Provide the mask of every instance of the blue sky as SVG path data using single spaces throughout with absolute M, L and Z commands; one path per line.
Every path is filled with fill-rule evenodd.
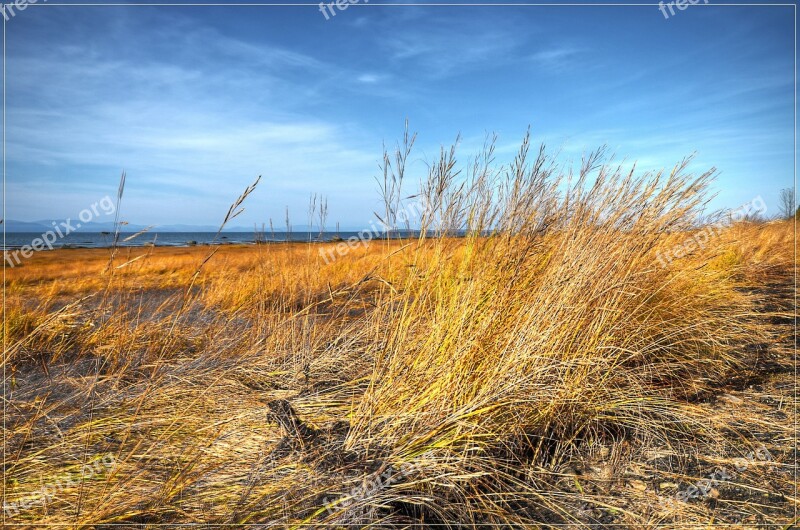
M 382 6 L 376 1 L 354 6 L 327 21 L 315 6 L 263 7 L 100 7 L 33 6 L 6 21 L 7 171 L 6 218 L 24 220 L 72 217 L 106 194 L 114 195 L 121 170 L 129 174 L 121 217 L 138 224 L 216 224 L 241 190 L 259 174 L 265 177 L 236 225 L 273 220 L 280 226 L 288 204 L 294 224 L 305 224 L 309 192 L 329 197 L 329 224 L 366 228 L 379 203 L 374 179 L 384 140 L 390 145 L 401 136 L 405 118 L 420 135 L 409 178 L 419 178 L 440 147 L 462 133 L 462 159 L 476 151 L 491 130 L 499 134 L 498 159 L 511 158 L 529 124 L 536 142 L 545 141 L 567 161 L 606 143 L 619 159 L 637 160 L 644 170 L 670 166 L 695 151 L 694 171 L 719 168 L 714 207 L 735 207 L 761 194 L 774 214 L 779 190 L 793 185 L 794 8 L 698 5 L 665 19 L 657 7 L 486 7 Z

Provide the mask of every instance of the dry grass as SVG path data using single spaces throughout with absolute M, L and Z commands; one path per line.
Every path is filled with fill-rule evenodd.
M 689 256 L 661 266 L 656 254 L 691 235 L 712 174 L 689 177 L 683 164 L 668 174 L 638 176 L 602 162 L 601 154 L 589 156 L 575 172 L 555 166 L 543 151 L 530 156 L 526 139 L 513 166 L 494 171 L 491 145 L 459 174 L 455 150 L 443 151 L 420 188 L 428 206 L 423 222 L 435 234 L 467 229 L 467 237 L 423 237 L 410 241 L 374 241 L 326 264 L 315 244 L 224 246 L 209 259 L 209 248 L 119 250 L 108 270 L 108 250 L 69 250 L 41 253 L 6 274 L 6 420 L 4 434 L 6 503 L 32 501 L 7 511 L 10 521 L 23 524 L 68 523 L 78 528 L 100 528 L 110 523 L 146 526 L 153 523 L 392 525 L 633 525 L 637 527 L 700 525 L 723 522 L 790 524 L 797 505 L 793 487 L 796 457 L 791 428 L 796 402 L 781 402 L 782 417 L 743 407 L 719 408 L 715 395 L 731 395 L 730 381 L 762 381 L 791 362 L 787 281 L 792 272 L 792 224 L 736 224 Z M 675 493 L 763 444 L 774 460 L 758 461 L 699 500 L 673 501 Z M 386 218 L 399 212 L 403 169 L 386 157 Z M 413 137 L 395 159 L 403 166 Z M 113 457 L 113 465 L 82 466 Z

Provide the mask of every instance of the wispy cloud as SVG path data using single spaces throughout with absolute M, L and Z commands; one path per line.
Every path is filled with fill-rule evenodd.
M 265 183 L 249 209 L 253 222 L 280 215 L 284 205 L 303 212 L 309 191 L 329 194 L 332 221 L 367 223 L 376 202 L 373 180 L 383 140 L 392 145 L 406 117 L 420 134 L 415 160 L 427 160 L 462 131 L 465 154 L 482 143 L 485 131 L 499 131 L 498 164 L 513 154 L 526 127 L 570 158 L 607 142 L 618 154 L 642 161 L 641 167 L 663 167 L 696 150 L 698 165 L 721 167 L 725 176 L 722 194 L 735 204 L 755 195 L 754 188 L 785 188 L 793 173 L 793 27 L 771 11 L 724 10 L 709 18 L 703 10 L 667 24 L 656 13 L 511 7 L 375 6 L 370 3 L 326 21 L 314 6 L 249 8 L 132 7 L 31 9 L 16 19 L 7 39 L 7 105 L 8 217 L 33 218 L 69 216 L 80 196 L 111 192 L 121 168 L 129 171 L 128 215 L 138 222 L 212 222 L 216 211 L 257 174 L 264 173 Z
M 357 79 L 360 83 L 371 84 L 378 83 L 388 78 L 388 75 L 369 73 L 358 75 Z
M 582 51 L 575 48 L 555 47 L 542 50 L 530 55 L 528 59 L 538 67 L 547 69 L 551 71 L 563 71 L 573 65 L 577 65 L 577 60 Z
M 51 50 L 46 56 L 32 50 L 10 57 L 8 68 L 13 75 L 8 106 L 8 150 L 10 191 L 24 195 L 20 188 L 32 185 L 47 187 L 66 178 L 81 179 L 101 187 L 124 167 L 129 173 L 129 189 L 135 196 L 136 190 L 166 190 L 204 202 L 217 202 L 221 180 L 236 190 L 257 174 L 264 173 L 276 209 L 286 203 L 296 203 L 310 191 L 340 195 L 332 210 L 345 209 L 372 194 L 351 177 L 361 172 L 363 182 L 369 182 L 378 153 L 370 148 L 365 134 L 353 125 L 333 123 L 314 116 L 312 102 L 321 88 L 304 83 L 303 78 L 338 79 L 341 71 L 310 56 L 273 46 L 255 46 L 182 21 L 180 33 L 169 27 L 150 33 L 148 44 L 153 48 L 145 57 L 115 55 L 115 36 L 106 33 L 108 52 L 91 46 L 96 39 Z M 47 217 L 46 212 L 32 210 L 54 206 L 47 203 L 32 207 L 14 200 L 8 217 Z M 195 210 L 192 216 L 199 223 L 207 212 Z M 178 50 L 179 58 L 167 51 L 168 46 Z M 140 203 L 141 216 L 151 209 Z

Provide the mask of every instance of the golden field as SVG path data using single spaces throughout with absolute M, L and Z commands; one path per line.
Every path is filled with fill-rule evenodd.
M 532 527 L 710 527 L 719 522 L 744 528 L 767 523 L 783 529 L 796 523 L 796 385 L 793 372 L 794 222 L 734 222 L 687 255 L 662 264 L 657 257 L 697 234 L 696 215 L 703 207 L 711 174 L 691 178 L 683 165 L 666 174 L 637 176 L 590 159 L 575 173 L 553 167 L 544 152 L 529 156 L 526 143 L 509 169 L 495 174 L 486 155 L 459 175 L 452 152 L 444 151 L 420 188 L 427 205 L 422 226 L 442 234 L 466 229 L 465 237 L 424 236 L 402 241 L 372 240 L 327 263 L 320 255 L 333 244 L 274 243 L 249 246 L 44 251 L 5 273 L 5 509 L 8 521 L 32 528 L 55 522 L 78 528 L 104 528 L 113 522 L 140 529 L 156 524 L 276 524 L 282 527 Z M 389 217 L 401 209 L 397 193 L 384 193 Z

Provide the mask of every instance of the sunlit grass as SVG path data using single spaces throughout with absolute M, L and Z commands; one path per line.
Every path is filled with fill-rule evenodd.
M 772 331 L 758 312 L 764 298 L 752 291 L 792 267 L 790 223 L 732 225 L 692 255 L 661 265 L 657 254 L 693 232 L 712 174 L 690 177 L 682 164 L 670 173 L 635 175 L 591 155 L 575 173 L 555 165 L 543 150 L 531 158 L 526 140 L 513 166 L 496 170 L 490 147 L 460 174 L 454 151 L 443 151 L 420 188 L 427 205 L 420 239 L 362 244 L 330 262 L 321 257 L 327 244 L 273 244 L 221 247 L 209 260 L 209 247 L 118 249 L 110 268 L 107 250 L 69 250 L 41 253 L 6 274 L 6 503 L 35 499 L 9 519 L 33 525 L 58 522 L 89 528 L 106 523 L 328 523 L 344 526 L 364 524 L 590 524 L 597 509 L 613 522 L 640 525 L 708 522 L 714 510 L 701 503 L 662 507 L 655 492 L 626 488 L 629 473 L 651 451 L 675 455 L 674 477 L 693 477 L 686 455 L 723 458 L 732 449 L 720 439 L 721 420 L 712 419 L 697 399 L 753 365 L 753 356 L 766 355 Z M 401 209 L 398 176 L 387 171 L 386 215 Z M 115 465 L 90 476 L 76 477 L 75 470 L 109 454 Z M 597 476 L 574 471 L 604 454 Z M 795 500 L 788 497 L 778 511 L 788 516 Z M 43 497 L 41 486 L 66 483 Z M 465 237 L 431 237 L 456 231 L 467 231 Z M 617 489 L 611 498 L 596 483 Z

